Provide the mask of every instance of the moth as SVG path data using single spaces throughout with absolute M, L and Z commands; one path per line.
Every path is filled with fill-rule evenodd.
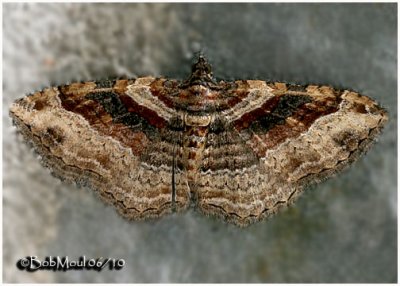
M 123 217 L 136 220 L 159 217 L 174 212 L 181 212 L 193 206 L 205 214 L 219 217 L 240 226 L 245 226 L 269 216 L 293 202 L 302 192 L 306 186 L 332 176 L 357 159 L 369 147 L 388 120 L 387 112 L 371 99 L 353 91 L 336 89 L 329 86 L 308 85 L 304 86 L 257 80 L 216 81 L 213 76 L 211 66 L 205 57 L 199 56 L 187 80 L 148 77 L 82 82 L 47 88 L 18 100 L 10 107 L 10 114 L 17 129 L 41 156 L 42 163 L 56 176 L 66 181 L 89 187 L 97 192 L 104 201 L 114 205 Z

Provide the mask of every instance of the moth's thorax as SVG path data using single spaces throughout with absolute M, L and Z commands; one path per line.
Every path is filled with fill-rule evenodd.
M 212 116 L 210 115 L 196 115 L 188 113 L 187 112 L 184 116 L 184 122 L 186 126 L 199 127 L 205 127 L 210 125 L 212 118 Z
M 216 96 L 214 92 L 207 87 L 200 85 L 194 85 L 190 87 L 185 89 L 181 89 L 179 92 L 179 97 L 182 101 L 186 101 L 189 104 L 195 104 L 200 102 L 204 102 L 212 100 Z
M 205 99 L 209 97 L 212 94 L 210 89 L 209 88 L 202 85 L 194 85 L 189 88 L 188 88 L 186 93 L 184 94 L 188 97 L 200 97 Z

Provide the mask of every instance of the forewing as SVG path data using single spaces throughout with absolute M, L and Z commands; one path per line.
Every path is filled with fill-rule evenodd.
M 336 90 L 326 86 L 288 86 L 282 83 L 269 84 L 258 81 L 247 82 L 248 95 L 230 109 L 224 112 L 225 117 L 218 119 L 226 122 L 217 134 L 210 133 L 198 187 L 199 207 L 203 212 L 220 216 L 239 225 L 246 225 L 274 213 L 281 207 L 287 205 L 297 197 L 306 185 L 331 176 L 353 161 L 366 150 L 387 120 L 387 113 L 368 97 L 346 90 Z
M 42 157 L 44 164 L 48 166 L 56 176 L 68 181 L 89 186 L 97 191 L 104 200 L 115 205 L 123 216 L 134 219 L 156 217 L 170 212 L 174 209 L 181 210 L 189 205 L 189 191 L 182 171 L 173 164 L 173 157 L 180 153 L 175 141 L 162 143 L 161 137 L 169 134 L 168 123 L 174 112 L 155 100 L 149 91 L 149 84 L 155 79 L 151 78 L 140 78 L 135 80 L 122 80 L 98 83 L 94 82 L 78 83 L 60 87 L 50 88 L 16 101 L 10 109 L 10 113 L 16 126 L 28 141 L 32 142 L 34 147 Z M 158 153 L 158 161 L 151 157 L 153 153 Z

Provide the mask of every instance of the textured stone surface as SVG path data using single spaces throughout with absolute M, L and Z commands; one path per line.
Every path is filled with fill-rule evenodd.
M 3 247 L 4 281 L 9 282 L 23 281 L 60 282 L 362 282 L 396 282 L 396 221 L 397 217 L 396 194 L 396 105 L 396 10 L 394 4 L 334 5 L 297 5 L 275 4 L 231 5 L 109 5 L 55 5 L 49 4 L 23 5 L 5 4 L 4 11 L 3 161 L 3 208 Z M 132 223 L 122 220 L 110 207 L 106 207 L 87 191 L 61 183 L 42 168 L 29 148 L 16 141 L 7 110 L 13 100 L 44 85 L 57 85 L 67 81 L 96 79 L 114 74 L 136 75 L 161 74 L 174 78 L 185 78 L 192 53 L 203 46 L 215 67 L 215 74 L 224 79 L 248 78 L 286 80 L 303 84 L 309 82 L 352 88 L 377 100 L 389 110 L 389 123 L 379 142 L 366 157 L 341 176 L 307 191 L 299 203 L 272 219 L 244 230 L 204 218 L 192 212 L 158 221 Z M 67 255 L 77 257 L 83 254 L 94 257 L 123 257 L 128 264 L 119 272 L 21 272 L 14 266 L 17 259 L 27 255 Z

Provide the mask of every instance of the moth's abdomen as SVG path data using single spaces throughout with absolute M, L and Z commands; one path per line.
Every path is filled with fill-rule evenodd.
M 209 125 L 211 121 L 211 117 L 206 115 L 202 116 L 198 116 L 189 114 L 186 114 L 184 119 L 185 127 L 183 137 L 183 144 L 185 168 L 187 173 L 188 181 L 194 183 L 198 177 L 199 171 L 200 166 L 202 161 L 204 148 L 206 144 L 207 136 L 209 129 Z

